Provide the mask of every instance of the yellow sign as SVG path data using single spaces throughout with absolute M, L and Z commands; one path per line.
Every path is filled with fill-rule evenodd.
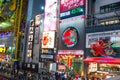
M 5 53 L 6 51 L 6 47 L 0 47 L 0 53 Z

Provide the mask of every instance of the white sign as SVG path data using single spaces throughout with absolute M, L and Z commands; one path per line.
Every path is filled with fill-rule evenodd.
M 45 31 L 47 32 L 43 32 L 42 41 L 42 48 L 54 48 L 55 36 L 55 31 Z
M 86 48 L 90 48 L 90 44 L 94 42 L 96 40 L 109 39 L 112 43 L 117 44 L 114 46 L 119 47 L 120 47 L 120 30 L 116 30 L 114 31 L 110 31 L 102 32 L 90 33 L 86 34 Z
M 41 55 L 41 58 L 53 59 L 53 55 Z
M 79 55 L 83 55 L 84 53 L 84 51 L 82 50 L 58 50 L 58 54 L 70 54 Z
M 48 0 L 44 1 L 46 2 L 45 8 L 45 12 L 44 25 L 44 31 L 57 30 L 57 23 L 58 11 L 57 6 L 58 8 L 58 0 Z

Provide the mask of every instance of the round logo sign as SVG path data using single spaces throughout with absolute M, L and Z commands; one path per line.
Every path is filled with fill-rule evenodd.
M 65 29 L 64 33 L 63 31 L 62 39 L 64 43 L 67 47 L 72 47 L 76 45 L 78 41 L 78 33 L 77 29 L 73 27 L 68 27 L 70 28 Z

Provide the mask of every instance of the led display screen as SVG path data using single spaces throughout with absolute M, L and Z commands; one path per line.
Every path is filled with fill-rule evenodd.
M 84 6 L 85 2 L 85 0 L 60 0 L 60 12 L 64 12 L 70 10 L 74 8 L 76 8 L 80 6 Z
M 58 1 L 59 0 L 46 0 L 45 8 L 45 12 L 44 17 L 45 15 L 44 20 L 44 31 L 55 30 L 57 30 L 57 23 L 58 9 L 57 10 L 58 3 L 57 5 Z
M 67 11 L 63 12 L 60 13 L 60 19 L 63 19 L 76 16 L 81 15 L 82 15 L 86 12 L 84 10 L 86 9 L 82 6 L 83 7 L 78 7 Z

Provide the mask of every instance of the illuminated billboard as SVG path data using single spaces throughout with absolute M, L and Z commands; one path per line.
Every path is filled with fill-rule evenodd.
M 86 46 L 88 53 L 88 55 L 94 57 L 92 56 L 97 57 L 109 56 L 112 57 L 120 57 L 120 53 L 119 55 L 120 51 L 120 48 L 119 50 L 120 46 L 120 31 L 118 30 L 114 31 L 110 31 L 102 32 L 90 33 L 86 34 Z
M 84 43 L 84 15 L 80 16 L 78 16 L 74 17 L 61 20 L 60 20 L 59 35 L 60 36 L 59 43 L 59 49 L 62 50 L 66 50 L 70 49 L 75 50 L 73 49 L 78 50 L 78 49 L 81 50 L 79 49 L 83 50 L 84 48 L 83 49 Z
M 5 53 L 7 49 L 5 45 L 0 45 L 0 53 Z
M 60 19 L 63 19 L 72 17 L 80 15 L 84 15 L 85 13 L 85 0 L 61 0 L 60 5 Z
M 85 4 L 85 0 L 60 0 L 60 12 L 64 12 L 70 10 L 74 8 L 76 8 L 80 6 L 84 6 Z
M 44 31 L 57 30 L 57 25 L 58 11 L 57 7 L 58 5 L 58 0 L 46 0 L 45 8 L 44 21 Z
M 44 33 L 43 31 L 42 40 L 42 48 L 54 48 L 55 36 L 55 31 L 45 31 Z
M 66 45 L 64 46 L 71 47 L 72 47 L 76 45 L 78 41 L 79 38 L 77 29 L 73 27 L 69 27 L 66 29 L 65 30 L 63 33 L 62 37 L 63 43 Z

